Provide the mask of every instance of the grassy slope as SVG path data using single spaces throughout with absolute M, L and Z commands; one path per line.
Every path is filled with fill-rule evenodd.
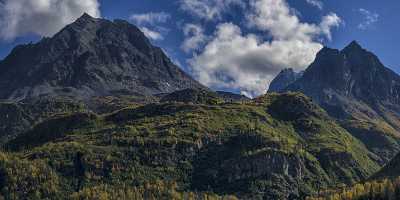
M 267 197 L 278 198 L 286 198 L 290 195 L 298 196 L 341 183 L 353 183 L 367 177 L 378 169 L 378 165 L 371 159 L 372 155 L 365 146 L 329 118 L 323 110 L 311 103 L 303 94 L 270 95 L 244 103 L 218 104 L 214 105 L 174 103 L 151 104 L 136 108 L 123 109 L 114 113 L 100 116 L 81 113 L 59 116 L 38 125 L 32 130 L 12 141 L 7 145 L 13 152 L 9 155 L 17 162 L 23 163 L 32 162 L 32 166 L 44 170 L 34 170 L 38 175 L 45 177 L 46 181 L 31 176 L 37 187 L 46 187 L 47 180 L 55 183 L 57 194 L 64 197 L 72 194 L 76 191 L 84 191 L 101 188 L 105 185 L 110 188 L 125 185 L 138 188 L 159 182 L 173 182 L 177 184 L 177 191 L 212 191 L 219 194 L 234 194 L 251 198 Z M 10 170 L 10 165 L 2 164 L 1 171 L 5 181 L 0 184 L 2 194 L 16 194 L 10 185 L 19 183 L 19 178 L 34 172 L 30 169 Z M 44 190 L 40 195 L 49 196 L 51 191 Z M 34 189 L 30 188 L 28 192 L 21 195 L 32 195 Z M 7 159 L 3 157 L 1 163 L 7 163 Z M 17 177 L 17 180 L 10 181 L 10 177 Z
M 78 112 L 86 112 L 89 110 L 100 114 L 113 112 L 120 109 L 130 107 L 132 108 L 140 106 L 149 102 L 156 102 L 159 100 L 155 97 L 129 96 L 108 96 L 104 97 L 97 97 L 93 98 L 87 102 L 73 100 L 68 97 L 56 97 L 31 99 L 16 103 L 14 102 L 0 102 L 0 121 L 2 122 L 0 125 L 0 145 L 2 145 L 11 139 L 28 130 L 37 124 L 50 119 L 56 118 L 58 116 Z
M 349 116 L 342 118 L 339 117 L 340 124 L 354 136 L 366 145 L 368 149 L 379 157 L 379 162 L 381 166 L 388 163 L 400 150 L 400 135 L 399 128 L 400 126 L 399 115 L 392 113 L 398 110 L 398 106 L 390 105 L 381 106 L 381 104 L 371 105 L 355 101 L 345 101 L 343 110 Z

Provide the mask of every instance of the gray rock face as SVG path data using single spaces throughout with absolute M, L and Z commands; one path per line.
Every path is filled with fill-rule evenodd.
M 303 71 L 299 72 L 295 72 L 292 68 L 288 68 L 283 70 L 274 78 L 269 87 L 268 92 L 279 92 L 283 91 L 286 87 L 300 78 L 301 78 L 304 72 Z
M 367 102 L 371 104 L 378 102 L 386 101 L 395 104 L 400 104 L 400 76 L 384 66 L 375 55 L 365 50 L 355 42 L 353 42 L 341 51 L 334 49 L 324 48 L 319 52 L 315 61 L 306 71 L 303 77 L 288 87 L 288 90 L 302 90 L 316 98 L 317 100 L 322 101 L 321 91 L 329 89 L 339 93 L 344 96 L 353 98 Z
M 383 163 L 386 162 L 396 154 L 400 149 L 399 143 L 400 139 L 400 76 L 391 70 L 385 67 L 374 54 L 364 49 L 357 42 L 353 42 L 342 50 L 324 48 L 318 53 L 315 61 L 306 70 L 303 76 L 288 86 L 282 91 L 292 91 L 301 92 L 310 97 L 323 108 L 332 116 L 339 120 L 345 128 L 362 141 L 372 151 L 382 157 Z
M 95 96 L 122 94 L 132 94 L 151 95 L 161 93 L 167 93 L 188 88 L 203 88 L 203 86 L 194 80 L 173 63 L 160 48 L 154 47 L 141 31 L 136 27 L 123 20 L 116 20 L 112 22 L 104 19 L 95 19 L 85 13 L 81 18 L 67 26 L 51 38 L 45 38 L 36 44 L 18 45 L 0 64 L 0 99 L 22 100 L 28 98 L 44 96 L 67 96 L 79 99 L 85 99 Z
M 391 105 L 389 109 L 395 111 L 398 115 L 400 110 L 396 109 L 400 104 L 400 76 L 383 65 L 375 55 L 362 48 L 358 43 L 354 42 L 341 51 L 336 49 L 324 48 L 318 53 L 315 61 L 311 64 L 302 77 L 287 87 L 284 91 L 301 91 L 324 107 L 331 114 L 339 118 L 345 118 L 348 108 L 342 106 L 353 103 L 356 101 L 365 106 L 369 106 L 372 110 L 361 111 L 366 115 L 380 115 L 376 111 L 380 105 L 385 107 Z

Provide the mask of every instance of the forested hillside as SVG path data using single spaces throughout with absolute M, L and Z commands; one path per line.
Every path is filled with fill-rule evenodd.
M 256 99 L 239 102 L 225 102 L 215 95 L 204 92 L 186 93 L 195 96 L 183 98 L 179 92 L 168 95 L 164 103 L 157 103 L 122 109 L 111 113 L 99 115 L 89 111 L 80 111 L 56 115 L 35 125 L 32 129 L 14 138 L 4 146 L 5 150 L 1 157 L 1 195 L 7 199 L 43 198 L 55 198 L 89 197 L 100 195 L 145 195 L 164 198 L 208 195 L 219 199 L 230 194 L 239 198 L 260 199 L 294 199 L 303 198 L 325 188 L 329 188 L 341 184 L 352 184 L 365 179 L 380 168 L 373 153 L 369 152 L 363 144 L 342 128 L 321 109 L 302 94 L 294 93 L 266 95 Z M 186 99 L 202 99 L 198 102 L 186 102 Z

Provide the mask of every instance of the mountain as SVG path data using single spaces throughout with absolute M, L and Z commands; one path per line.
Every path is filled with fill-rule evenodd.
M 251 100 L 240 102 L 222 102 L 214 93 L 185 91 L 170 94 L 163 102 L 127 108 L 100 115 L 85 110 L 55 115 L 35 125 L 31 129 L 8 142 L 5 146 L 7 153 L 0 153 L 0 195 L 7 199 L 44 199 L 48 198 L 71 199 L 101 199 L 100 196 L 130 195 L 135 194 L 137 199 L 164 199 L 170 195 L 175 196 L 167 199 L 185 199 L 189 196 L 202 195 L 203 199 L 222 199 L 223 196 L 232 195 L 242 199 L 301 199 L 322 189 L 326 189 L 341 184 L 352 184 L 368 177 L 379 169 L 376 156 L 307 97 L 300 93 L 270 94 Z
M 127 107 L 132 107 L 158 101 L 160 97 L 156 96 L 160 93 L 168 93 L 184 89 L 208 89 L 197 82 L 175 65 L 171 61 L 160 48 L 153 46 L 139 29 L 125 21 L 120 20 L 110 21 L 103 19 L 97 19 L 85 14 L 50 38 L 44 38 L 36 44 L 28 44 L 15 47 L 12 51 L 4 60 L 0 61 L 0 145 L 29 129 L 34 125 L 54 115 L 79 111 L 85 109 L 99 114 L 112 112 Z
M 86 14 L 51 38 L 45 38 L 38 43 L 18 46 L 0 64 L 0 138 L 0 199 L 256 199 L 299 199 L 342 184 L 352 184 L 366 179 L 379 170 L 381 165 L 395 153 L 398 143 L 396 122 L 397 118 L 396 75 L 382 66 L 371 54 L 355 44 L 333 55 L 327 47 L 319 53 L 315 62 L 300 78 L 289 84 L 285 90 L 303 91 L 314 100 L 299 92 L 271 93 L 252 99 L 228 93 L 212 92 L 191 78 L 171 62 L 161 49 L 153 46 L 139 29 L 125 21 L 119 20 L 111 21 L 93 18 Z M 379 96 L 366 94 L 378 89 L 364 84 L 376 83 L 383 87 L 389 87 L 385 81 L 390 81 L 395 85 L 389 90 L 383 89 Z M 350 77 L 350 88 L 334 81 L 341 80 L 341 76 Z M 326 83 L 314 73 L 337 79 Z M 333 112 L 336 105 L 343 108 L 343 112 Z M 361 64 L 365 65 L 366 73 L 359 69 Z M 334 97 L 333 101 L 322 101 L 329 97 Z M 331 91 L 326 98 L 322 93 L 326 91 Z M 330 70 L 336 71 L 340 75 L 331 74 Z M 307 83 L 311 78 L 316 85 Z M 347 72 L 340 74 L 341 69 Z M 377 76 L 381 80 L 373 80 Z
M 111 21 L 93 18 L 87 14 L 84 15 L 52 37 L 43 39 L 38 43 L 17 46 L 0 64 L 0 99 L 21 100 L 46 96 L 52 97 L 63 96 L 75 99 L 86 100 L 92 97 L 124 94 L 133 95 L 139 94 L 149 96 L 160 93 L 168 93 L 178 90 L 189 88 L 205 88 L 172 63 L 161 48 L 153 46 L 145 36 L 137 27 L 122 20 Z
M 310 97 L 323 108 L 333 117 L 339 120 L 342 126 L 359 139 L 373 152 L 380 156 L 383 164 L 390 160 L 400 149 L 399 143 L 400 139 L 400 76 L 391 70 L 385 67 L 374 54 L 362 48 L 358 43 L 354 41 L 342 50 L 333 49 L 324 47 L 317 55 L 315 60 L 305 71 L 302 77 L 289 85 L 282 91 L 292 91 L 301 92 Z
M 292 83 L 301 78 L 304 72 L 303 71 L 299 72 L 295 72 L 292 68 L 287 68 L 283 70 L 273 79 L 273 80 L 270 84 L 268 91 L 269 92 L 280 92 L 283 90 Z

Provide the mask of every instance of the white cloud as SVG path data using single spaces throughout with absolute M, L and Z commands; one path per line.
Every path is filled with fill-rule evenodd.
M 150 13 L 132 14 L 129 18 L 130 20 L 134 22 L 137 26 L 139 26 L 143 33 L 149 38 L 153 40 L 163 40 L 165 35 L 169 30 L 161 25 L 162 24 L 167 22 L 171 17 L 171 15 L 165 12 L 157 12 L 159 13 L 152 12 L 148 12 Z
M 342 24 L 343 22 L 335 13 L 331 13 L 323 17 L 322 21 L 319 26 L 321 33 L 325 34 L 326 37 L 330 40 L 332 39 L 331 30 L 332 27 L 336 27 L 340 26 L 341 22 Z
M 5 0 L 0 5 L 0 38 L 7 40 L 13 40 L 14 38 L 28 34 L 36 34 L 42 36 L 51 36 L 68 24 L 72 22 L 82 15 L 85 12 L 94 17 L 100 17 L 99 4 L 98 0 L 87 0 L 83 1 L 79 0 Z
M 283 0 L 250 0 L 251 11 L 246 15 L 250 26 L 258 30 L 267 32 L 272 39 L 269 41 L 264 41 L 255 34 L 244 34 L 237 25 L 230 23 L 219 24 L 213 38 L 208 43 L 200 54 L 194 56 L 189 62 L 196 77 L 202 83 L 213 88 L 229 88 L 238 89 L 244 94 L 253 97 L 266 92 L 269 84 L 272 80 L 282 69 L 290 67 L 298 71 L 306 68 L 315 58 L 316 53 L 323 47 L 318 41 L 324 38 L 331 39 L 331 28 L 339 25 L 341 21 L 337 14 L 331 13 L 323 18 L 320 24 L 302 23 L 296 15 L 292 13 L 288 4 Z
M 219 24 L 214 40 L 207 44 L 207 45 L 202 53 L 193 58 L 190 62 L 194 73 L 200 82 L 208 86 L 215 88 L 235 88 L 241 90 L 242 93 L 251 96 L 256 96 L 265 92 L 270 82 L 276 74 L 286 67 L 291 67 L 300 70 L 313 61 L 315 53 L 323 47 L 319 43 L 307 42 L 296 40 L 289 41 L 287 40 L 267 42 L 260 41 L 255 34 L 243 35 L 239 27 L 231 23 Z
M 243 0 L 180 0 L 180 8 L 183 10 L 188 12 L 197 17 L 207 20 L 213 20 L 220 19 L 222 14 L 228 10 L 233 6 L 238 6 L 242 7 L 246 5 L 245 4 Z
M 358 10 L 363 17 L 364 17 L 364 21 L 358 25 L 358 28 L 362 30 L 365 30 L 369 28 L 374 25 L 374 24 L 378 22 L 379 18 L 379 14 L 370 11 L 362 8 L 361 8 Z
M 249 25 L 257 28 L 261 30 L 269 32 L 274 39 L 281 40 L 290 40 L 294 39 L 303 40 L 312 40 L 315 36 L 319 36 L 321 34 L 325 34 L 329 39 L 330 33 L 330 28 L 334 26 L 338 26 L 341 22 L 341 20 L 336 14 L 332 13 L 324 17 L 320 25 L 308 23 L 302 23 L 296 15 L 292 13 L 291 9 L 285 0 L 250 0 L 250 4 L 254 11 L 247 15 Z
M 307 3 L 313 6 L 318 8 L 318 9 L 322 10 L 324 5 L 323 6 L 323 2 L 320 0 L 306 0 Z
M 170 14 L 163 12 L 153 13 L 155 12 L 149 12 L 151 13 L 135 14 L 131 15 L 129 18 L 130 20 L 134 22 L 138 25 L 148 24 L 153 25 L 159 23 L 164 23 L 168 21 L 171 17 Z
M 190 24 L 185 24 L 185 25 L 183 29 L 185 39 L 181 47 L 184 51 L 184 52 L 189 53 L 193 50 L 198 50 L 202 44 L 203 45 L 206 42 L 207 38 L 204 34 L 204 30 L 200 25 L 194 24 L 188 23 Z
M 151 30 L 145 27 L 140 27 L 141 31 L 145 34 L 145 36 L 153 40 L 162 40 L 164 39 L 163 35 L 159 32 Z

